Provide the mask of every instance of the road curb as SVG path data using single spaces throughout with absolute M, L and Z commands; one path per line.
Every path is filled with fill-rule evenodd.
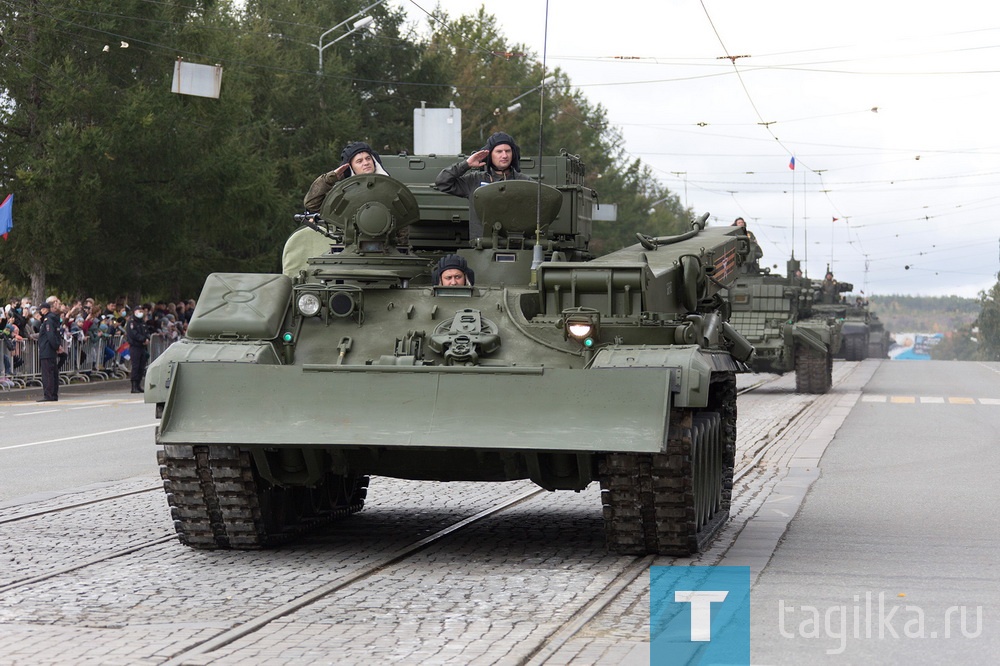
M 59 395 L 70 395 L 83 394 L 99 390 L 112 390 L 119 389 L 123 391 L 130 390 L 131 385 L 129 379 L 113 379 L 109 380 L 101 380 L 90 382 L 82 382 L 59 386 Z M 44 390 L 40 386 L 20 389 L 0 390 L 0 403 L 7 402 L 21 401 L 41 398 Z

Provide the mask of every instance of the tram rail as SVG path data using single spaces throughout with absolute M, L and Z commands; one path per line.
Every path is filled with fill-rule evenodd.
M 419 553 L 457 533 L 513 507 L 529 502 L 547 491 L 535 488 L 506 498 L 489 507 L 390 552 L 362 568 L 323 582 L 307 592 L 247 619 L 173 655 L 164 664 L 175 665 L 196 662 L 260 630 L 277 619 L 287 617 L 333 594 L 365 582 L 402 564 Z M 649 555 L 622 559 L 620 570 L 612 579 L 557 628 L 543 637 L 519 663 L 534 666 L 544 664 L 647 570 L 657 557 Z M 159 547 L 176 540 L 177 535 L 171 532 L 129 544 L 92 558 L 8 582 L 0 586 L 0 594 L 33 585 L 110 561 Z M 57 515 L 66 511 L 153 492 L 162 492 L 162 486 L 158 485 L 43 509 L 0 519 L 0 525 Z M 734 472 L 734 482 L 743 478 L 762 462 L 767 452 L 780 439 L 770 438 L 749 451 L 745 451 Z M 739 390 L 740 395 L 747 394 L 773 381 L 773 376 Z

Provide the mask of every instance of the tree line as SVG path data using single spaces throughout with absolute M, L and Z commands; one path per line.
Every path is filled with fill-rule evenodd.
M 684 230 L 691 215 L 641 161 L 630 158 L 603 108 L 588 101 L 559 69 L 546 71 L 526 45 L 508 43 L 494 17 L 484 11 L 453 18 L 435 9 L 427 35 L 406 24 L 403 10 L 382 4 L 370 10 L 378 30 L 353 32 L 323 52 L 323 71 L 318 71 L 318 36 L 372 4 L 355 0 L 78 0 L 1 0 L 0 13 L 0 192 L 15 192 L 14 230 L 0 246 L 0 281 L 42 297 L 47 290 L 70 295 L 126 295 L 134 300 L 170 298 L 197 294 L 206 275 L 214 271 L 277 271 L 282 243 L 296 225 L 292 220 L 313 177 L 337 165 L 344 144 L 362 139 L 383 153 L 412 152 L 413 109 L 454 105 L 463 110 L 462 152 L 471 153 L 494 131 L 503 130 L 518 138 L 523 155 L 569 153 L 580 155 L 601 201 L 618 204 L 618 223 L 598 223 L 593 246 L 600 254 L 631 243 L 636 231 L 664 235 Z M 218 100 L 170 93 L 174 63 L 178 60 L 223 66 L 222 92 Z M 551 76 L 543 106 L 533 93 L 516 113 L 506 111 L 510 99 L 537 87 Z M 665 197 L 651 214 L 648 204 Z
M 887 330 L 894 332 L 935 333 L 945 334 L 943 340 L 931 349 L 932 359 L 941 360 L 1000 361 L 1000 281 L 990 289 L 982 292 L 975 299 L 956 296 L 931 297 L 902 295 L 872 296 L 869 300 L 870 309 L 877 314 Z
M 976 299 L 953 296 L 932 297 L 924 296 L 898 295 L 873 296 L 869 298 L 870 309 L 877 314 L 890 330 L 902 332 L 932 333 L 946 333 L 975 322 L 980 310 L 980 302 Z

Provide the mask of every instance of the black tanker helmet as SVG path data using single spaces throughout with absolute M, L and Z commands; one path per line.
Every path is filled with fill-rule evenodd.
M 433 284 L 438 285 L 441 280 L 441 274 L 445 271 L 451 269 L 459 269 L 465 274 L 468 285 L 474 285 L 474 274 L 473 269 L 469 268 L 465 258 L 455 254 L 450 254 L 441 258 L 433 270 L 432 273 Z
M 491 152 L 487 159 L 487 165 L 489 169 L 496 170 L 495 166 L 492 162 L 492 151 L 497 145 L 506 144 L 510 146 L 512 150 L 512 155 L 511 168 L 515 171 L 520 171 L 520 148 L 511 136 L 503 132 L 496 132 L 489 137 L 484 148 Z
M 341 154 L 342 161 L 340 165 L 350 165 L 351 160 L 360 153 L 365 152 L 369 153 L 377 164 L 382 165 L 380 156 L 368 143 L 358 141 L 350 143 L 344 148 Z

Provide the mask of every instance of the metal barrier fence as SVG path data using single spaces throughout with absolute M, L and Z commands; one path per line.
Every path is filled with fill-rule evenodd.
M 123 379 L 128 377 L 131 369 L 127 343 L 123 332 L 108 336 L 86 338 L 79 334 L 65 335 L 63 341 L 64 354 L 59 356 L 59 378 L 62 385 L 112 379 Z M 2 345 L 3 363 L 0 367 L 0 390 L 7 390 L 42 386 L 37 341 L 26 339 L 15 341 L 11 350 L 5 341 Z M 150 337 L 149 360 L 155 359 L 175 340 L 159 334 Z

